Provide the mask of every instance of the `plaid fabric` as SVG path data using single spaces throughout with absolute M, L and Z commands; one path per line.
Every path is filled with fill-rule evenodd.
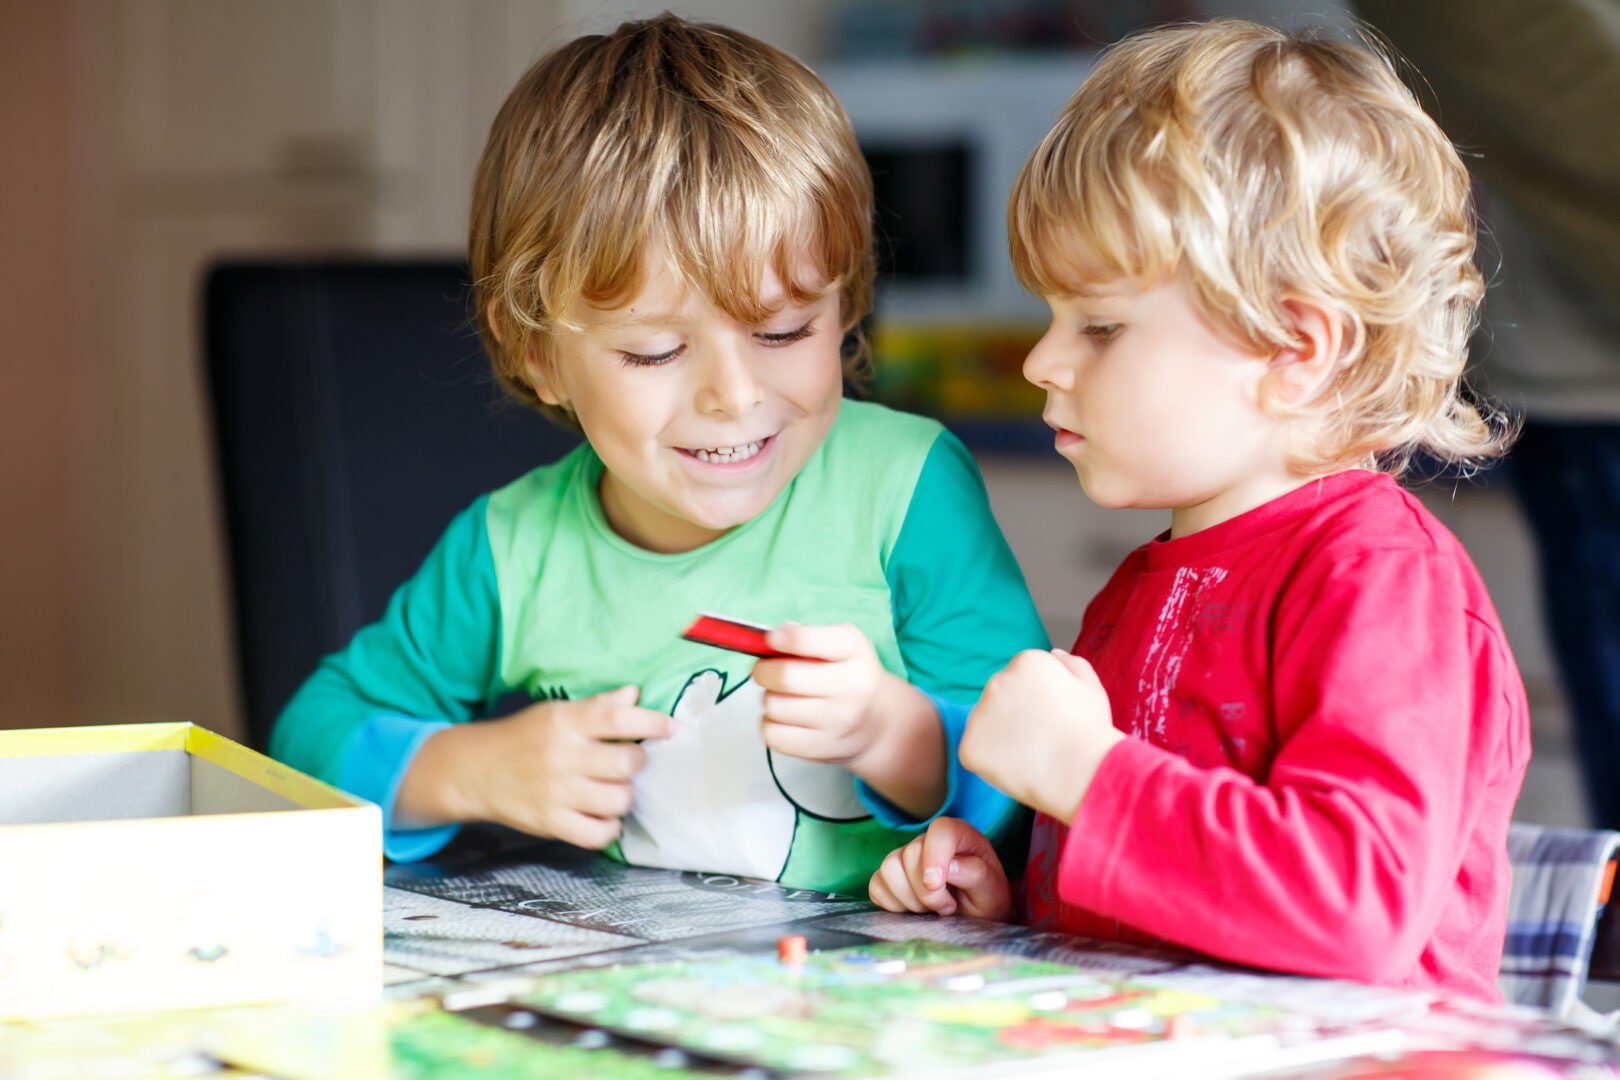
M 1508 1002 L 1547 1009 L 1560 1016 L 1570 1015 L 1586 982 L 1608 865 L 1620 846 L 1620 832 L 1538 826 L 1515 822 L 1510 827 L 1508 843 L 1512 874 L 1505 948 L 1498 982 Z

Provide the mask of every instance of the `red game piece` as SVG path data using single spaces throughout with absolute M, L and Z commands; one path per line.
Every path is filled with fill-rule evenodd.
M 789 655 L 766 645 L 765 635 L 769 628 L 722 617 L 707 614 L 699 616 L 681 636 L 687 640 L 761 657 L 772 657 Z
M 787 935 L 779 938 L 778 943 L 778 958 L 781 963 L 796 966 L 803 966 L 807 956 L 807 942 L 804 935 Z
M 1199 1033 L 1197 1022 L 1192 1016 L 1183 1014 L 1167 1017 L 1166 1024 L 1165 1037 L 1170 1040 L 1195 1038 Z

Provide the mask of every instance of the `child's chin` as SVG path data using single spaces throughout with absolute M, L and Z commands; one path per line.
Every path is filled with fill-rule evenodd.
M 1086 474 L 1077 467 L 1076 471 L 1082 490 L 1088 499 L 1100 507 L 1107 509 L 1124 509 L 1136 505 L 1129 493 L 1117 486 L 1110 485 L 1094 477 L 1088 480 Z

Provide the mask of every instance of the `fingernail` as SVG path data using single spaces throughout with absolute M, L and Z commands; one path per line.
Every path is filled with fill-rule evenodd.
M 956 859 L 952 859 L 949 864 L 947 874 L 947 879 L 953 879 L 959 875 L 959 865 Z
M 939 916 L 949 916 L 954 915 L 956 908 L 956 904 L 953 902 L 942 905 L 938 911 Z
M 931 890 L 939 889 L 943 883 L 943 878 L 940 872 L 937 868 L 928 868 L 923 871 L 922 878 L 924 886 Z

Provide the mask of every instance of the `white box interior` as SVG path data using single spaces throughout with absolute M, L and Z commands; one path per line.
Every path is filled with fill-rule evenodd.
M 0 826 L 129 819 L 158 818 L 300 809 L 298 804 L 208 760 L 178 749 L 0 758 Z

